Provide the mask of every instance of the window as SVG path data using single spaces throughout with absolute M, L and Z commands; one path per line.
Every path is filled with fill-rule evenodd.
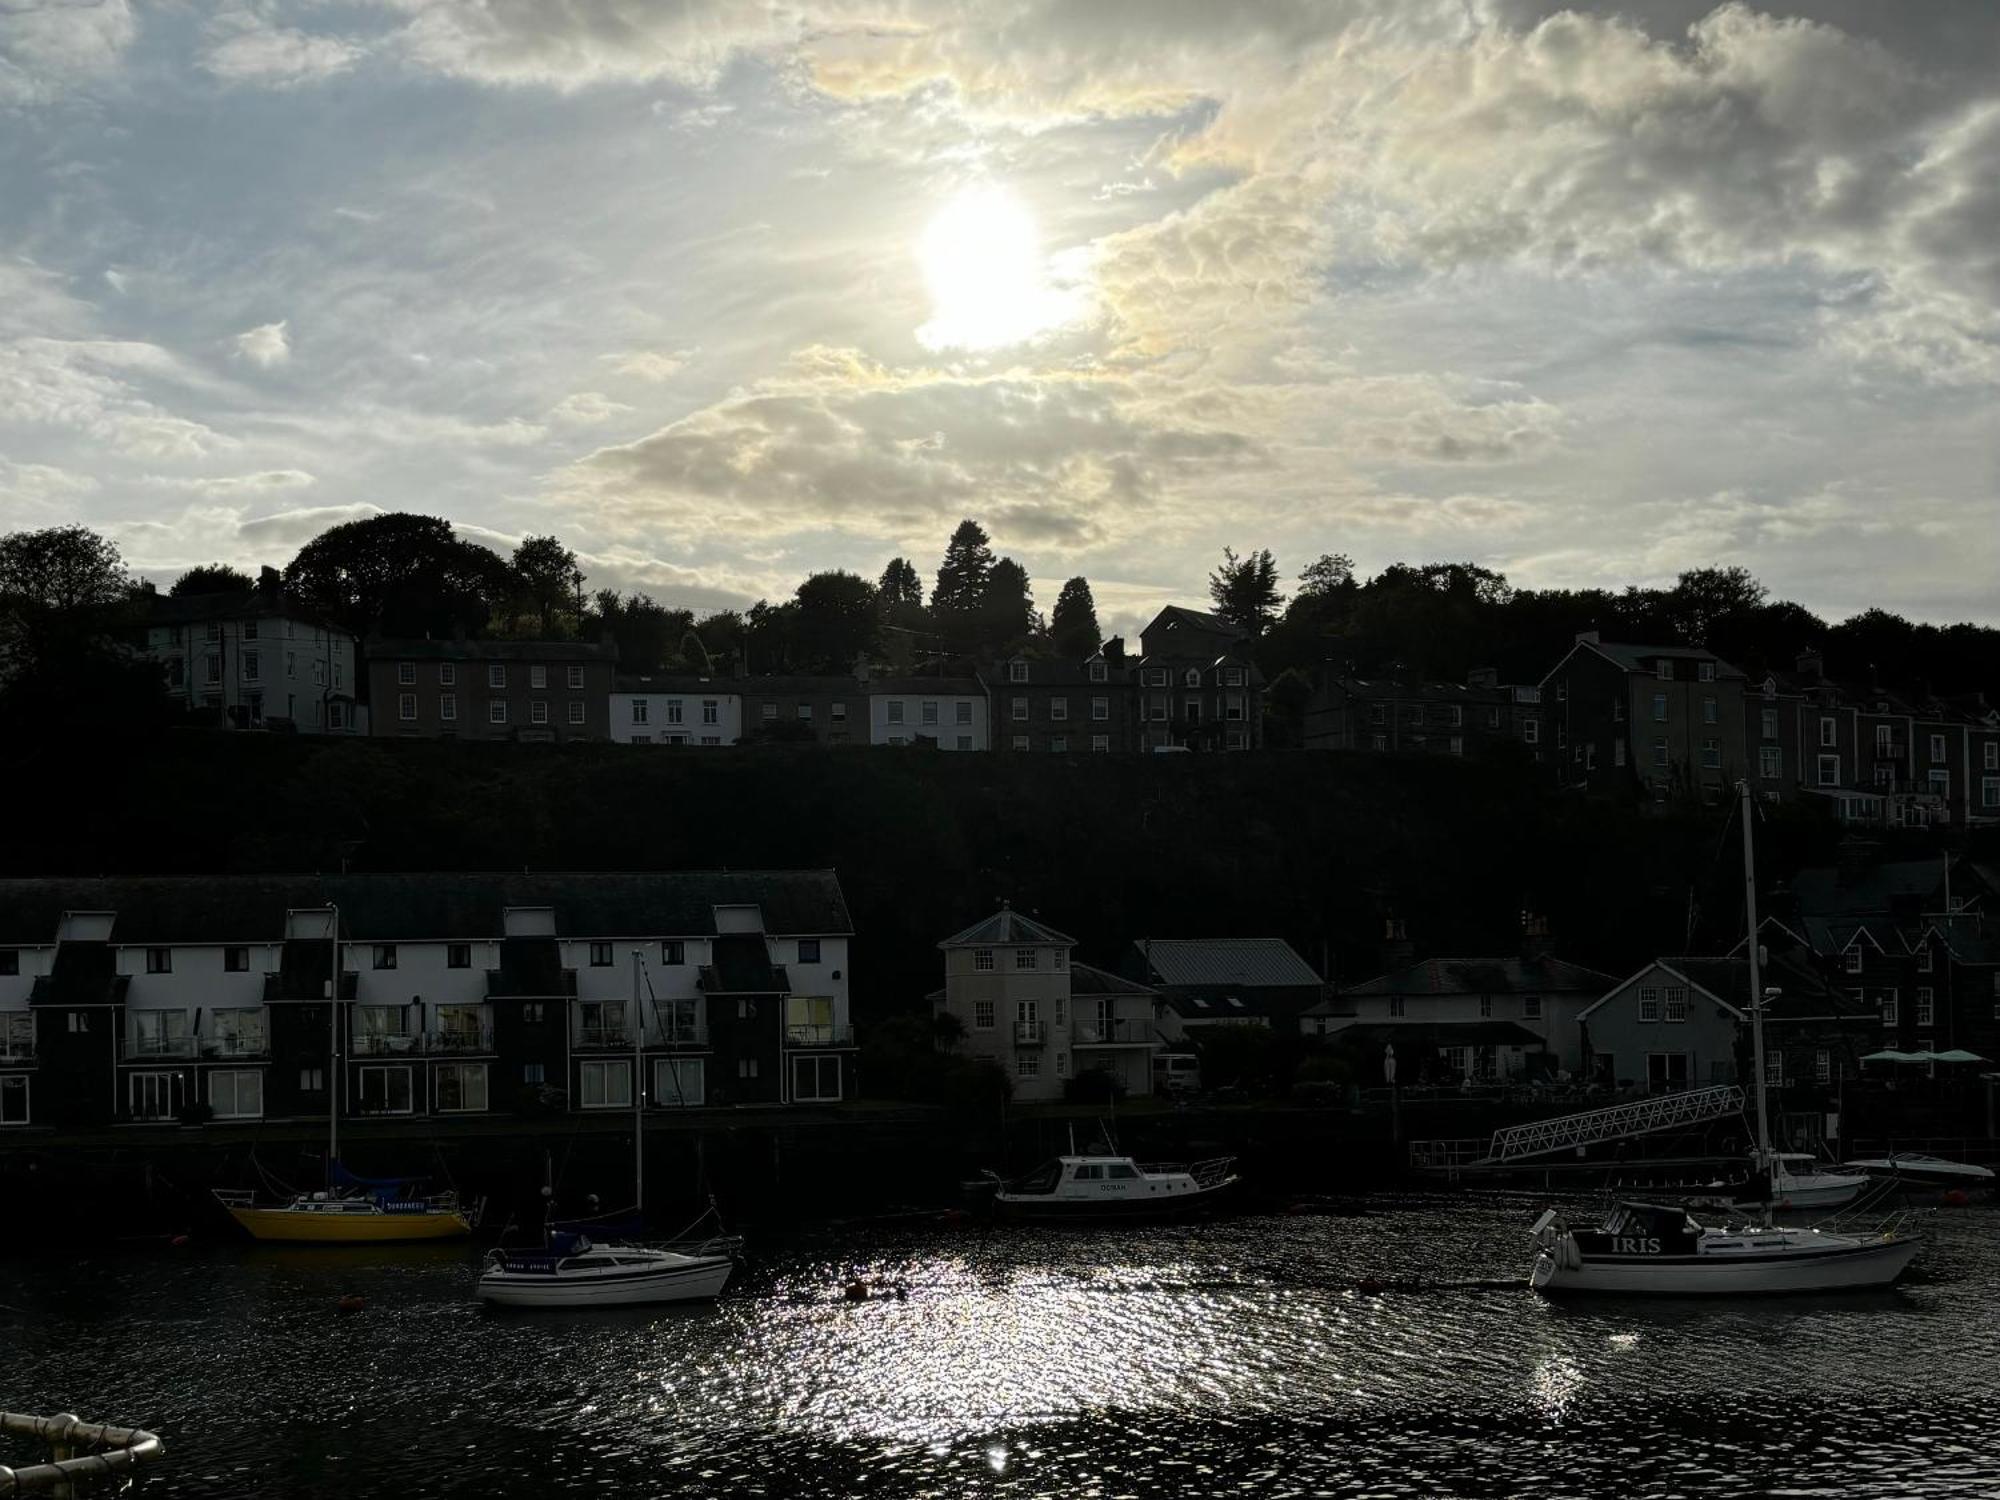
M 128 1110 L 134 1120 L 165 1120 L 174 1118 L 183 1096 L 181 1075 L 174 1072 L 148 1072 L 134 1072 L 128 1076 Z
M 1021 661 L 1013 661 L 1008 664 L 1008 682 L 1013 683 L 1026 683 L 1029 679 L 1028 663 Z
M 257 1069 L 215 1070 L 208 1075 L 208 1102 L 216 1118 L 254 1118 L 262 1116 L 262 1071 Z
M 1613 761 L 1615 766 L 1622 767 L 1627 764 L 1627 743 L 1622 737 L 1613 741 Z
M 1785 1081 L 1784 1074 L 1784 1057 L 1781 1051 L 1772 1051 L 1767 1056 L 1765 1062 L 1765 1082 L 1768 1087 L 1782 1087 Z
M 1889 991 L 1881 1001 L 1881 1011 L 1883 1023 L 1886 1027 L 1895 1028 L 1899 1023 L 1899 1005 L 1896 991 Z
M 705 1060 L 700 1058 L 661 1058 L 654 1061 L 652 1104 L 661 1107 L 699 1107 L 705 1103 Z
M 531 724 L 547 724 L 549 716 L 547 700 L 536 699 L 531 701 Z
M 847 718 L 848 705 L 845 701 L 837 700 L 830 704 L 830 719 L 835 723 L 844 723 Z M 968 716 L 961 722 L 969 722 L 969 705 L 960 706 Z M 717 722 L 713 719 L 705 718 L 704 722 Z
M 1406 997 L 1399 995 L 1391 995 L 1388 1000 L 1388 1014 L 1393 1019 L 1405 1018 L 1407 1011 Z
M 224 972 L 249 972 L 249 948 L 245 946 L 230 946 L 224 948 Z
M 530 669 L 530 677 L 529 686 L 533 689 L 546 689 L 548 685 L 547 668 L 545 664 L 531 664 Z
M 631 1064 L 625 1060 L 611 1061 L 585 1061 L 580 1064 L 580 1103 L 583 1108 L 629 1108 L 631 1104 Z
M 1989 809 L 2000 808 L 2000 777 L 1988 776 L 1981 779 L 1981 807 Z
M 1833 747 L 1838 745 L 1837 720 L 1830 716 L 1822 716 L 1819 721 L 1819 744 L 1823 747 Z
M 303 1093 L 322 1093 L 326 1088 L 324 1069 L 319 1067 L 302 1067 L 299 1073 L 299 1090 Z
M 777 707 L 775 703 L 765 702 L 760 705 L 760 719 L 765 722 L 774 722 L 777 715 Z
M 312 675 L 314 686 L 325 686 L 325 661 L 316 658 L 312 663 Z
M 488 1069 L 486 1064 L 443 1064 L 437 1068 L 435 1078 L 435 1107 L 440 1113 L 484 1112 L 488 1106 Z
M 1168 684 L 1168 672 L 1164 669 L 1149 669 L 1144 673 L 1147 686 L 1163 687 Z
M 1539 742 L 1539 721 L 1533 717 L 1523 720 L 1521 727 L 1524 744 L 1534 745 Z
M 1107 680 L 1107 668 L 1105 662 L 1094 659 L 1087 664 L 1087 679 L 1092 682 L 1103 682 Z
M 1653 767 L 1663 769 L 1669 766 L 1668 742 L 1663 738 L 1653 740 L 1651 750 Z
M 395 944 L 377 944 L 372 946 L 372 967 L 377 970 L 392 970 L 397 968 L 397 949 Z
M 1039 960 L 1038 950 L 1031 948 L 1022 948 L 1014 950 L 1014 969 L 1019 970 L 1033 970 L 1037 968 Z
M 172 972 L 172 949 L 167 947 L 150 947 L 145 950 L 145 965 L 147 974 L 164 974 Z
M 955 748 L 960 751 L 969 751 L 973 749 L 973 737 L 969 735 L 957 735 L 955 739 Z
M 1017 1076 L 1023 1078 L 1034 1078 L 1039 1076 L 1040 1068 L 1040 1058 L 1037 1052 L 1022 1052 L 1016 1056 L 1016 1068 Z
M 1652 717 L 1655 722 L 1665 722 L 1668 718 L 1668 699 L 1666 694 L 1654 694 L 1652 702 Z
M 614 961 L 614 945 L 609 942 L 591 942 L 588 948 L 588 962 L 591 967 L 611 967 Z
M 1240 687 L 1244 685 L 1245 677 L 1244 668 L 1231 666 L 1224 669 L 1222 675 L 1224 685 L 1231 687 Z
M 581 700 L 568 703 L 567 721 L 570 726 L 583 726 L 586 721 L 585 705 Z
M 1648 1088 L 1653 1091 L 1670 1091 L 1687 1087 L 1689 1082 L 1689 1059 L 1686 1053 L 1649 1053 L 1648 1058 Z
M 27 1124 L 30 1118 L 29 1080 L 27 1075 L 0 1075 L 0 1125 Z
M 976 948 L 974 952 L 974 966 L 977 971 L 992 971 L 996 968 L 994 950 L 987 948 Z
M 1012 749 L 1016 752 L 1027 752 L 1030 748 L 1030 737 L 1024 734 L 1013 736 L 1011 741 Z
M 927 726 L 936 726 L 939 722 L 939 704 L 934 700 L 923 700 L 920 705 L 920 723 Z
M 1091 737 L 1091 749 L 1093 753 L 1108 753 L 1110 749 L 1110 736 L 1101 734 L 1096 734 Z
M 1864 961 L 1864 952 L 1857 942 L 1844 951 L 1844 971 L 1851 974 L 1862 973 Z
M 631 703 L 631 722 L 637 724 L 649 723 L 650 701 L 645 698 L 634 698 Z M 676 700 L 667 704 L 667 721 L 671 723 L 680 722 L 680 703 Z
M 809 722 L 813 719 L 814 713 L 813 705 L 808 702 L 800 702 L 796 708 L 796 720 L 803 722 Z
M 67 1013 L 68 1031 L 72 1034 L 80 1034 L 89 1032 L 92 1028 L 90 1024 L 90 1013 L 86 1010 L 72 1010 Z
M 417 695 L 413 693 L 400 693 L 398 697 L 398 717 L 401 722 L 413 722 L 418 718 L 417 705 Z
M 1916 967 L 1919 972 L 1929 973 L 1933 971 L 1934 962 L 1933 953 L 1927 942 L 1916 950 Z
M 1015 721 L 1025 721 L 1029 718 L 1030 704 L 1028 699 L 1024 697 L 1016 697 L 1010 700 L 1010 716 Z
M 1375 751 L 1387 751 L 1387 735 L 1378 733 L 1371 736 L 1371 749 Z
M 241 627 L 241 638 L 246 641 L 259 639 L 259 622 L 255 620 L 246 620 Z
M 488 666 L 487 679 L 489 688 L 504 688 L 507 684 L 507 676 L 505 664 L 493 663 Z
M 1055 1063 L 1054 1070 L 1057 1078 L 1068 1078 L 1070 1059 L 1066 1051 L 1057 1051 L 1055 1055 Z
M 457 718 L 456 698 L 455 694 L 446 693 L 439 696 L 438 705 L 439 717 L 441 722 L 455 722 Z
M 438 673 L 438 684 L 442 687 L 454 687 L 456 683 L 456 665 L 447 661 L 439 664 Z
M 954 723 L 961 726 L 969 726 L 973 723 L 972 702 L 960 700 L 954 704 Z
M 1920 1027 L 1928 1027 L 1934 1023 L 1934 990 L 1926 985 L 1916 988 L 1915 997 L 1915 1022 Z
M 1656 676 L 1659 680 L 1672 681 L 1674 676 L 1673 665 L 1671 659 L 1661 658 L 1656 661 Z
M 683 940 L 663 940 L 661 944 L 661 961 L 664 966 L 684 966 L 686 961 L 685 944 Z
M 1639 1019 L 1643 1022 L 1658 1022 L 1661 1015 L 1659 992 L 1657 988 L 1641 988 L 1639 1004 Z
M 544 1019 L 544 1002 L 533 1001 L 522 1003 L 519 1012 L 521 1021 L 525 1024 L 540 1024 Z
M 471 965 L 471 945 L 467 943 L 451 943 L 446 945 L 447 969 L 469 969 Z
M 1701 763 L 1704 768 L 1719 769 L 1721 758 L 1720 740 L 1711 738 L 1703 740 L 1701 744 Z
M 584 665 L 578 664 L 571 664 L 566 667 L 566 686 L 572 690 L 581 690 L 586 686 Z
M 821 963 L 821 940 L 816 938 L 800 938 L 797 942 L 797 961 L 800 965 Z
M 1096 722 L 1107 722 L 1109 717 L 1109 701 L 1107 697 L 1095 696 L 1090 699 L 1090 718 Z
M 1534 995 L 1525 995 L 1523 999 L 1523 1018 L 1529 1020 L 1538 1020 L 1542 1018 L 1542 1001 L 1540 996 Z
M 1664 990 L 1664 1019 L 1670 1023 L 1684 1023 L 1688 1017 L 1688 1004 L 1685 988 L 1669 987 Z
M 1817 783 L 1822 786 L 1837 786 L 1839 781 L 1839 756 L 1822 754 L 1817 757 Z
M 994 1030 L 996 1025 L 995 1002 L 989 999 L 982 999 L 974 1002 L 974 1029 L 984 1031 Z
M 1706 724 L 1719 724 L 1719 713 L 1718 700 L 1710 695 L 1702 699 L 1702 722 Z
M 1050 752 L 1059 754 L 1067 752 L 1069 747 L 1067 737 L 1063 735 L 1055 735 L 1050 738 Z
M 795 1102 L 837 1102 L 841 1097 L 841 1059 L 836 1056 L 805 1056 L 792 1058 L 792 1097 Z
M 886 723 L 893 725 L 900 725 L 904 723 L 904 701 L 892 699 L 886 701 Z
M 1929 760 L 1933 762 L 1941 762 L 1946 760 L 1946 736 L 1939 734 L 1930 734 L 1928 740 Z
M 504 724 L 508 721 L 507 705 L 506 701 L 501 699 L 488 699 L 488 718 L 489 724 Z
M 1782 749 L 1777 746 L 1759 746 L 1759 774 L 1761 779 L 1775 780 L 1782 778 Z
M 406 1066 L 365 1066 L 359 1069 L 359 1108 L 362 1113 L 391 1114 L 409 1114 L 413 1112 L 412 1070 Z
M 545 1082 L 545 1065 L 539 1062 L 531 1062 L 521 1065 L 521 1081 L 526 1085 L 539 1086 Z
M 1479 1002 L 1479 1014 L 1482 1019 L 1491 1019 L 1493 1015 L 1493 1002 L 1490 995 L 1481 995 Z
M 399 685 L 413 686 L 416 682 L 417 671 L 415 662 L 406 661 L 397 663 L 397 679 Z
M 1064 697 L 1051 698 L 1049 705 L 1049 712 L 1052 720 L 1061 721 L 1066 721 L 1068 717 L 1068 699 Z

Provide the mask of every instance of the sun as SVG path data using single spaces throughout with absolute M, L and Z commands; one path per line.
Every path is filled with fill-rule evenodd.
M 932 317 L 916 331 L 920 342 L 930 349 L 988 350 L 1023 342 L 1078 317 L 1081 299 L 1076 289 L 1051 285 L 1034 218 L 1016 196 L 1001 187 L 988 185 L 965 189 L 945 204 L 929 222 L 918 246 L 918 258 L 931 299 Z

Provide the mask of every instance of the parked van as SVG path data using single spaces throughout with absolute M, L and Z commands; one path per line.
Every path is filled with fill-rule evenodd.
M 1199 1058 L 1191 1053 L 1156 1054 L 1152 1060 L 1154 1089 L 1157 1094 L 1190 1094 L 1198 1092 L 1201 1086 Z

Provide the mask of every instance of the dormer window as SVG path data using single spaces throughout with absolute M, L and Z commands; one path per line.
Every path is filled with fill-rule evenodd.
M 1105 662 L 1093 658 L 1087 665 L 1088 680 L 1092 682 L 1103 682 L 1107 680 L 1107 670 Z
M 1029 667 L 1025 661 L 1013 661 L 1008 664 L 1008 680 L 1012 683 L 1026 683 L 1029 679 Z
M 1715 664 L 1711 661 L 1703 661 L 1698 664 L 1698 679 L 1703 682 L 1711 682 L 1715 680 Z
M 1663 681 L 1672 681 L 1674 676 L 1672 660 L 1667 658 L 1657 660 L 1656 667 L 1656 677 Z
M 1240 667 L 1229 667 L 1224 669 L 1223 678 L 1226 686 L 1239 687 L 1244 686 L 1244 670 Z
M 1184 676 L 1184 684 L 1189 687 L 1199 687 L 1201 683 L 1201 674 L 1199 669 L 1189 668 Z
M 1861 948 L 1858 944 L 1847 949 L 1844 955 L 1846 973 L 1858 973 L 1862 972 L 1864 961 L 1864 956 Z

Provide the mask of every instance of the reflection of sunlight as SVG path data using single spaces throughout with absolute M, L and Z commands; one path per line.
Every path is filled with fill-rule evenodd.
M 1584 1385 L 1584 1372 L 1572 1359 L 1553 1355 L 1537 1366 L 1532 1380 L 1531 1399 L 1536 1409 L 1551 1421 L 1560 1422 L 1564 1419 L 1571 1401 Z
M 965 189 L 934 215 L 921 238 L 918 256 L 932 303 L 932 316 L 918 331 L 918 338 L 927 348 L 982 350 L 1023 342 L 1040 333 L 1078 319 L 1085 301 L 1077 288 L 1055 284 L 1040 249 L 1035 222 L 1023 203 L 1003 188 L 984 186 Z

